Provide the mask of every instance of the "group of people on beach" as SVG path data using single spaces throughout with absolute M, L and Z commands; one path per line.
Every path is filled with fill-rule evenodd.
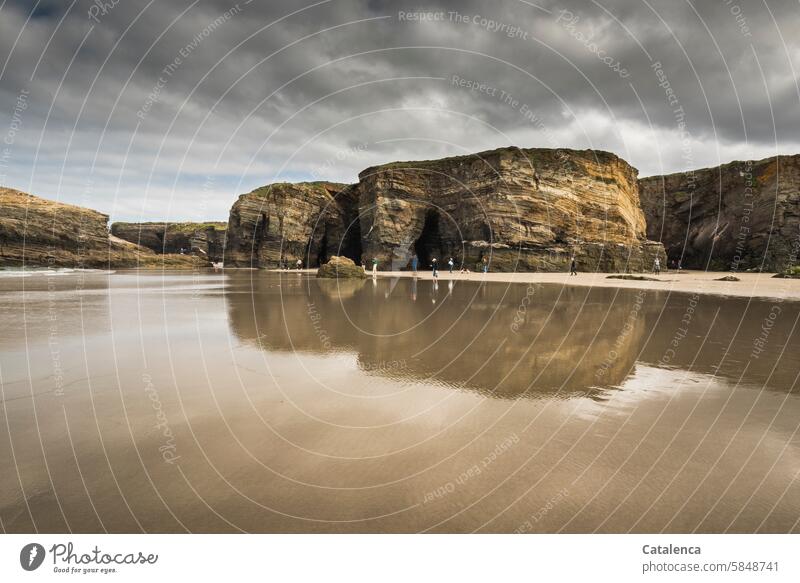
M 679 260 L 675 260 L 673 259 L 671 263 L 672 269 L 680 274 L 682 271 L 682 262 Z M 653 274 L 660 275 L 661 269 L 661 262 L 659 257 L 654 260 Z
M 280 262 L 280 266 L 282 270 L 289 271 L 290 269 L 290 263 L 287 258 L 283 258 Z M 303 268 L 303 263 L 302 259 L 298 258 L 294 264 L 295 265 L 295 269 L 300 270 Z
M 429 266 L 431 270 L 433 278 L 438 278 L 439 272 L 439 264 L 438 259 L 433 257 Z M 419 267 L 419 258 L 415 253 L 410 260 L 411 271 L 416 275 Z M 454 272 L 456 263 L 454 257 L 449 257 L 446 265 L 450 274 Z M 489 267 L 489 263 L 487 258 L 483 256 L 481 264 L 482 273 L 488 273 Z M 378 258 L 373 257 L 372 262 L 372 276 L 377 275 L 377 270 L 379 263 Z M 462 262 L 459 273 L 470 273 L 470 271 Z M 362 261 L 362 268 L 367 271 L 365 263 Z
M 430 267 L 433 278 L 438 278 L 439 274 L 439 266 L 438 259 L 434 257 L 431 260 Z M 569 276 L 578 276 L 577 263 L 575 256 L 571 256 L 569 266 Z M 419 258 L 415 253 L 410 260 L 411 271 L 416 275 L 418 271 L 419 263 Z M 489 268 L 489 263 L 487 257 L 483 256 L 481 262 L 481 271 L 488 274 Z M 661 262 L 659 258 L 655 258 L 653 268 L 653 273 L 659 276 L 661 269 Z M 453 256 L 448 258 L 447 265 L 450 274 L 454 273 L 455 263 Z M 379 263 L 378 258 L 372 258 L 372 275 L 376 276 Z M 680 261 L 672 261 L 673 268 L 680 272 L 682 268 Z M 465 267 L 462 262 L 459 273 L 470 273 L 470 270 Z M 362 267 L 366 273 L 366 266 L 362 260 Z
M 576 258 L 574 255 L 570 258 L 569 269 L 569 275 L 574 277 L 578 275 Z M 433 257 L 429 267 L 431 269 L 433 278 L 438 278 L 439 272 L 438 258 Z M 419 267 L 419 259 L 416 253 L 412 255 L 410 262 L 411 271 L 416 275 Z M 480 268 L 483 273 L 488 273 L 489 269 L 489 262 L 487 256 L 482 256 Z M 661 269 L 661 263 L 660 258 L 656 257 L 654 261 L 652 273 L 656 275 L 660 275 Z M 373 276 L 377 275 L 379 261 L 377 257 L 373 257 L 371 264 L 371 271 Z M 447 262 L 447 267 L 450 274 L 454 273 L 455 263 L 454 257 L 450 256 Z M 280 259 L 280 268 L 287 271 L 290 269 L 290 261 L 286 258 Z M 672 269 L 680 273 L 682 270 L 682 262 L 678 260 L 672 260 Z M 294 263 L 295 269 L 300 270 L 303 268 L 303 260 L 299 258 Z M 462 262 L 459 273 L 470 273 L 470 271 Z M 361 266 L 366 273 L 367 270 L 366 265 L 362 259 Z M 181 249 L 182 254 L 185 251 Z

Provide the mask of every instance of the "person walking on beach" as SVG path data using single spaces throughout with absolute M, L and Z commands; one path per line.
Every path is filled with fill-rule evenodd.
M 660 258 L 657 257 L 654 262 L 654 267 L 653 271 L 655 275 L 660 275 Z
M 418 258 L 416 254 L 414 254 L 411 259 L 411 265 L 413 274 L 415 275 L 417 274 L 418 262 Z
M 378 261 L 378 259 L 377 258 L 373 258 L 372 263 L 372 275 L 375 276 L 377 271 Z
M 433 257 L 431 266 L 432 268 L 432 274 L 433 278 L 438 278 L 438 263 L 436 258 L 434 258 Z
M 448 262 L 449 272 L 451 274 L 453 273 L 454 263 L 454 261 L 452 257 L 450 257 Z
M 571 258 L 570 265 L 570 276 L 577 276 L 577 269 L 575 257 L 574 256 Z
M 484 256 L 482 259 L 482 269 L 483 273 L 488 273 L 488 261 L 486 257 Z

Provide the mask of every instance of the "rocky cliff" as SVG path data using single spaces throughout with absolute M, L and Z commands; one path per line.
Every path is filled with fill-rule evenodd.
M 306 182 L 302 183 L 281 183 L 265 186 L 240 196 L 231 208 L 224 264 L 229 267 L 256 267 L 277 268 L 283 260 L 294 266 L 297 259 L 302 259 L 306 266 L 318 266 L 332 256 L 343 255 L 356 259 L 358 242 L 357 206 L 353 188 L 347 185 L 324 182 Z
M 582 270 L 599 271 L 639 270 L 650 267 L 655 257 L 663 253 L 661 246 L 646 241 L 644 216 L 639 205 L 636 170 L 612 153 L 594 151 L 506 148 L 472 155 L 422 162 L 395 163 L 367 169 L 359 175 L 360 214 L 364 256 L 380 258 L 381 264 L 403 269 L 414 252 L 419 256 L 421 265 L 427 265 L 434 256 L 441 260 L 451 256 L 471 269 L 479 267 L 485 257 L 491 271 L 565 271 L 573 254 Z
M 315 266 L 334 254 L 369 263 L 377 257 L 380 270 L 407 268 L 414 253 L 425 268 L 435 256 L 442 263 L 450 256 L 470 269 L 477 269 L 485 258 L 492 271 L 566 270 L 571 256 L 575 255 L 581 270 L 616 271 L 648 269 L 657 255 L 663 257 L 663 246 L 646 240 L 644 216 L 639 202 L 636 170 L 612 153 L 593 151 L 506 148 L 470 155 L 431 161 L 393 163 L 363 170 L 356 185 L 323 183 L 273 184 L 241 196 L 231 209 L 226 265 L 248 267 L 276 267 L 282 258 L 302 258 L 306 266 Z
M 9 188 L 0 188 L 0 266 L 95 268 L 190 268 L 206 264 L 187 256 L 165 255 L 159 256 L 148 249 L 109 235 L 108 228 L 108 216 L 93 210 L 48 200 Z
M 796 262 L 800 245 L 800 155 L 775 157 L 757 161 L 732 162 L 718 167 L 668 175 L 644 178 L 639 181 L 643 209 L 647 220 L 648 238 L 663 242 L 671 262 L 681 260 L 684 267 L 733 271 L 749 269 L 781 270 Z
M 182 252 L 189 253 L 197 253 L 213 262 L 222 262 L 224 251 L 227 222 L 210 222 L 200 223 L 188 222 L 176 223 L 154 222 L 134 223 L 116 222 L 111 225 L 111 233 L 115 236 L 125 240 L 148 248 L 158 254 L 169 253 L 177 254 Z

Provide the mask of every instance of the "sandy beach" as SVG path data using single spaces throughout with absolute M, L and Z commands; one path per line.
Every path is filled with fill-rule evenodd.
M 795 310 L 776 301 L 717 295 L 785 292 L 798 282 L 751 275 L 733 283 L 713 282 L 714 273 L 662 274 L 663 283 L 606 280 L 604 274 L 453 274 L 432 283 L 430 275 L 338 280 L 316 278 L 312 273 L 233 269 L 213 272 L 69 272 L 0 278 L 0 312 L 8 323 L 0 333 L 3 414 L 0 418 L 0 475 L 0 523 L 7 532 L 607 532 L 796 532 L 800 527 L 800 492 L 796 480 L 800 446 L 795 436 L 800 410 L 795 356 L 800 349 Z M 664 290 L 679 289 L 715 292 L 701 296 L 619 289 L 643 285 Z M 570 283 L 566 285 L 507 285 L 501 281 Z
M 611 288 L 659 290 L 671 292 L 706 294 L 731 297 L 747 297 L 789 300 L 800 300 L 800 280 L 780 278 L 774 278 L 774 273 L 739 273 L 735 275 L 741 281 L 717 281 L 721 278 L 732 274 L 728 272 L 710 272 L 685 270 L 681 272 L 663 272 L 658 276 L 650 274 L 638 274 L 658 281 L 609 279 L 610 273 L 580 273 L 576 276 L 570 277 L 568 273 L 461 273 L 455 272 L 451 274 L 445 270 L 440 270 L 439 279 L 443 281 L 450 280 L 526 283 L 549 283 L 566 285 Z M 412 277 L 413 273 L 406 271 L 378 271 L 378 277 Z M 418 271 L 417 277 L 421 279 L 433 279 L 430 270 Z M 314 269 L 302 271 L 309 273 L 316 273 Z

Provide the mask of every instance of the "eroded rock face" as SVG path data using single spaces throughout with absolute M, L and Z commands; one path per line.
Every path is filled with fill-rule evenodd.
M 48 200 L 12 189 L 0 188 L 0 265 L 8 266 L 91 268 L 173 268 L 182 269 L 206 266 L 206 262 L 187 256 L 165 255 L 158 256 L 148 249 L 110 235 L 108 231 L 108 216 L 90 209 Z
M 359 233 L 355 215 L 357 207 L 352 186 L 325 182 L 307 182 L 303 183 L 281 183 L 269 185 L 240 196 L 231 209 L 228 227 L 228 235 L 224 264 L 230 267 L 248 267 L 277 268 L 286 260 L 293 268 L 297 259 L 301 259 L 306 267 L 316 267 L 334 255 L 353 255 L 357 252 L 347 248 L 354 243 L 357 248 Z
M 734 162 L 717 167 L 682 173 L 644 178 L 639 181 L 643 209 L 646 217 L 649 238 L 663 242 L 671 262 L 681 260 L 684 267 L 732 271 L 751 269 L 779 271 L 796 262 L 800 245 L 800 155 L 782 156 L 756 161 Z
M 636 170 L 612 153 L 593 151 L 506 148 L 472 155 L 430 161 L 394 163 L 370 168 L 359 174 L 359 183 L 350 186 L 327 183 L 273 184 L 241 196 L 231 209 L 225 265 L 241 267 L 278 267 L 281 261 L 302 258 L 305 266 L 314 267 L 336 254 L 369 264 L 377 258 L 380 270 L 407 269 L 412 256 L 417 253 L 420 268 L 427 268 L 434 256 L 443 267 L 449 258 L 473 271 L 481 266 L 485 257 L 491 271 L 566 271 L 573 254 L 581 271 L 649 271 L 656 256 L 665 261 L 662 244 L 647 241 L 644 218 L 639 202 Z
M 155 222 L 135 223 L 116 222 L 111 225 L 111 233 L 115 236 L 128 241 L 148 248 L 158 254 L 167 253 L 197 253 L 213 262 L 221 262 L 223 259 L 227 222 L 216 222 L 196 223 L 192 222 L 174 223 Z
M 472 270 L 480 267 L 485 256 L 491 271 L 566 271 L 573 253 L 582 271 L 616 271 L 649 269 L 656 256 L 664 257 L 661 245 L 646 241 L 644 216 L 639 205 L 636 169 L 611 153 L 596 151 L 506 148 L 477 154 L 432 161 L 395 163 L 367 169 L 360 174 L 358 186 L 363 250 L 365 259 L 379 258 L 380 265 L 404 270 L 415 252 L 425 268 L 435 256 L 441 266 L 450 258 Z

